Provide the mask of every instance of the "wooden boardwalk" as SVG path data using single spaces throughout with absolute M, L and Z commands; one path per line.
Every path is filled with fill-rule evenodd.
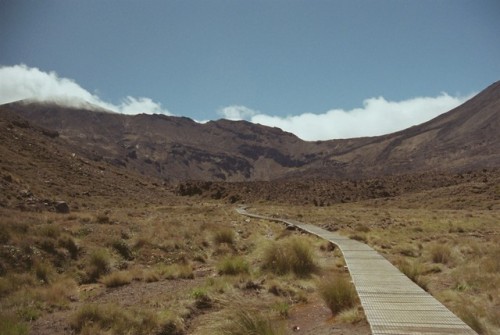
M 367 245 L 362 243 L 312 225 L 292 220 L 268 217 L 250 213 L 243 208 L 236 209 L 240 214 L 255 218 L 280 222 L 334 243 L 341 250 L 373 334 L 403 334 L 478 334 L 473 330 L 438 301 L 408 278 L 376 251 Z

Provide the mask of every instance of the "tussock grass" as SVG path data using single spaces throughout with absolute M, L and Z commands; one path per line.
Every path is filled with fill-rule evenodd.
M 336 319 L 337 320 L 342 323 L 355 324 L 365 319 L 365 317 L 361 311 L 360 310 L 358 306 L 357 306 L 352 307 L 352 308 L 341 311 L 338 315 Z
M 225 327 L 222 331 L 222 334 L 229 335 L 284 335 L 285 333 L 284 327 L 279 323 L 267 317 L 256 311 L 246 310 L 239 310 L 230 321 L 230 324 Z
M 88 276 L 87 281 L 94 282 L 98 280 L 102 275 L 107 274 L 110 270 L 111 262 L 111 258 L 108 252 L 104 249 L 97 249 L 91 254 L 87 270 L 87 274 Z
M 460 318 L 475 331 L 480 334 L 485 334 L 485 327 L 479 315 L 474 306 L 469 306 L 466 302 L 462 302 L 457 308 L 457 313 Z
M 319 267 L 316 262 L 314 253 L 307 241 L 297 237 L 291 237 L 271 244 L 265 249 L 263 259 L 262 270 L 270 271 L 278 275 L 284 275 L 289 273 L 293 273 L 299 277 L 306 277 L 317 271 Z
M 431 259 L 434 263 L 449 264 L 453 261 L 452 255 L 452 250 L 449 245 L 445 244 L 434 244 L 430 249 L 430 255 Z
M 351 308 L 357 303 L 357 297 L 353 285 L 343 276 L 337 275 L 331 278 L 325 279 L 318 284 L 318 290 L 320 295 L 328 307 L 334 315 Z
M 130 311 L 115 305 L 102 305 L 88 304 L 83 306 L 76 312 L 72 316 L 70 322 L 70 326 L 78 334 L 89 334 L 91 331 L 96 332 L 109 332 L 113 334 L 133 334 L 142 335 L 154 333 L 160 326 L 159 320 L 153 313 L 136 310 Z
M 37 262 L 35 265 L 35 274 L 37 279 L 42 282 L 46 284 L 50 283 L 52 277 L 54 272 L 55 272 L 52 265 L 50 263 L 46 262 Z
M 213 233 L 213 242 L 217 245 L 222 244 L 224 243 L 229 245 L 233 245 L 235 236 L 233 230 L 229 228 L 221 228 Z
M 211 308 L 213 304 L 212 300 L 208 294 L 207 290 L 204 288 L 198 288 L 194 290 L 193 290 L 191 294 L 192 296 L 195 300 L 195 306 L 199 309 L 206 309 Z
M 289 317 L 290 304 L 286 301 L 278 301 L 272 305 L 272 310 L 276 312 L 281 318 L 286 319 Z
M 167 279 L 193 279 L 194 275 L 192 267 L 188 264 L 172 264 L 174 265 L 170 265 L 160 268 L 160 272 L 162 276 L 163 276 Z
M 217 267 L 219 274 L 230 275 L 248 274 L 250 271 L 249 265 L 242 257 L 234 256 L 230 256 L 221 261 Z
M 427 291 L 428 289 L 428 283 L 424 276 L 425 268 L 423 264 L 418 261 L 413 261 L 401 260 L 397 265 L 400 271 L 404 274 L 415 283 L 423 289 Z
M 109 288 L 116 287 L 126 285 L 132 282 L 132 275 L 127 271 L 116 271 L 118 272 L 113 272 L 102 277 L 100 281 L 107 287 L 111 287 Z
M 26 335 L 29 333 L 29 329 L 28 325 L 20 321 L 16 315 L 4 313 L 5 312 L 0 312 L 0 334 L 5 335 Z

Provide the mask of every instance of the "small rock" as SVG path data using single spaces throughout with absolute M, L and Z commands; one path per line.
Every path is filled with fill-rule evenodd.
M 67 203 L 63 201 L 57 201 L 54 207 L 57 213 L 69 213 L 70 211 L 70 209 Z

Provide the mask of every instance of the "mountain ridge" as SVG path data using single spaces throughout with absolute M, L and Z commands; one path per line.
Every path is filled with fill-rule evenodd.
M 169 181 L 195 180 L 218 181 L 238 181 L 271 180 L 287 178 L 362 178 L 433 170 L 454 172 L 485 167 L 492 168 L 500 166 L 500 136 L 497 130 L 500 126 L 500 81 L 493 84 L 460 106 L 429 121 L 394 133 L 379 136 L 309 142 L 283 130 L 243 121 L 216 120 L 201 124 L 188 118 L 162 115 L 125 115 L 85 109 L 69 108 L 47 103 L 30 103 L 16 102 L 0 106 L 0 112 L 12 112 L 35 125 L 59 134 L 73 151 L 89 159 L 106 162 L 142 174 Z

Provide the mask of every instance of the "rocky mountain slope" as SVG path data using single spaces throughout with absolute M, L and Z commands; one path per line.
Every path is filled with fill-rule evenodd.
M 450 171 L 457 172 L 473 169 L 500 167 L 500 82 L 497 82 L 461 106 L 426 123 L 389 135 L 374 137 L 312 142 L 303 141 L 292 134 L 280 130 L 243 121 L 218 120 L 200 124 L 187 118 L 158 115 L 121 115 L 99 110 L 68 108 L 51 104 L 18 102 L 0 106 L 0 114 L 13 113 L 27 120 L 32 124 L 58 134 L 59 140 L 65 143 L 69 151 L 94 162 L 104 162 L 144 175 L 169 181 L 193 180 L 218 181 L 237 181 L 270 180 L 289 178 L 321 178 L 352 179 L 427 171 Z

